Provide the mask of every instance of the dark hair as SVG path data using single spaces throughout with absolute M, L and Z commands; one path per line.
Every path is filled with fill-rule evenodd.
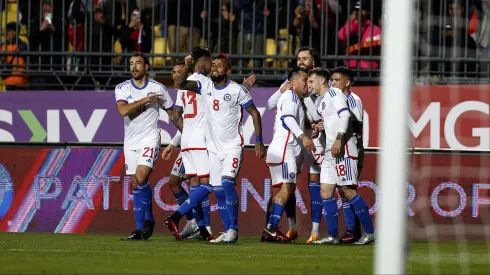
M 230 60 L 225 53 L 219 53 L 217 57 L 214 59 L 219 59 L 226 60 L 228 65 L 228 68 L 231 69 L 231 62 Z
M 134 56 L 131 57 L 142 57 L 144 61 L 145 66 L 146 64 L 150 65 L 148 57 L 146 57 L 143 53 L 139 52 L 136 53 L 132 55 Z
M 320 67 L 321 65 L 321 60 L 320 55 L 316 49 L 311 47 L 306 46 L 301 48 L 300 48 L 297 55 L 301 52 L 305 51 L 309 51 L 309 52 L 312 57 L 314 61 L 314 67 Z
M 300 72 L 304 72 L 304 73 L 308 74 L 306 70 L 299 68 L 298 68 L 291 70 L 288 74 L 288 81 L 290 81 L 297 76 Z
M 308 76 L 310 76 L 314 74 L 323 78 L 328 82 L 330 79 L 330 72 L 326 69 L 319 67 L 315 68 L 314 68 L 308 71 Z
M 333 74 L 335 73 L 339 73 L 346 77 L 351 81 L 351 86 L 353 81 L 354 83 L 354 76 L 353 71 L 349 68 L 344 66 L 340 66 L 335 68 L 334 68 L 331 73 Z
M 178 61 L 173 65 L 175 66 L 180 65 L 184 65 L 185 67 L 185 62 L 183 59 L 182 61 Z
M 194 60 L 194 62 L 197 62 L 198 59 L 204 56 L 209 57 L 211 57 L 211 52 L 208 48 L 199 46 L 200 47 L 197 47 L 192 50 L 190 55 L 191 55 Z

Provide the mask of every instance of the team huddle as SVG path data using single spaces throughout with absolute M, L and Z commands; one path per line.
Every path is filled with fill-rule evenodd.
M 151 238 L 155 224 L 152 209 L 152 189 L 148 180 L 159 154 L 160 142 L 160 131 L 157 124 L 160 108 L 166 111 L 170 119 L 179 130 L 160 156 L 165 159 L 169 159 L 174 148 L 180 145 L 180 153 L 175 162 L 169 178 L 170 188 L 179 206 L 178 210 L 163 221 L 165 225 L 176 239 L 199 239 L 215 243 L 235 243 L 238 239 L 238 196 L 235 187 L 243 156 L 242 113 L 244 108 L 253 120 L 256 138 L 255 149 L 256 157 L 266 162 L 271 174 L 272 194 L 268 204 L 265 227 L 261 238 L 262 242 L 289 242 L 297 239 L 296 222 L 296 181 L 304 161 L 308 168 L 308 178 L 311 201 L 312 231 L 307 243 L 320 244 L 333 244 L 344 243 L 367 244 L 374 241 L 374 230 L 367 204 L 357 192 L 357 184 L 362 167 L 363 153 L 362 137 L 363 107 L 360 98 L 350 90 L 353 80 L 352 71 L 345 67 L 339 67 L 330 72 L 315 65 L 320 65 L 319 53 L 314 49 L 306 47 L 299 50 L 297 57 L 297 68 L 289 72 L 288 79 L 268 101 L 268 110 L 276 109 L 273 138 L 266 152 L 262 138 L 261 117 L 249 93 L 255 82 L 255 76 L 251 75 L 240 84 L 230 80 L 231 62 L 223 53 L 213 59 L 210 51 L 203 47 L 197 47 L 185 58 L 185 62 L 176 64 L 173 71 L 173 78 L 178 91 L 175 105 L 165 86 L 147 77 L 149 66 L 147 58 L 137 53 L 130 60 L 132 79 L 119 84 L 115 91 L 117 108 L 125 123 L 124 151 L 126 172 L 131 178 L 136 229 L 127 239 L 136 240 Z M 212 234 L 210 224 L 210 196 L 211 192 L 215 194 L 218 211 L 224 227 L 223 233 L 216 238 Z M 337 203 L 334 197 L 336 189 L 342 199 L 347 232 L 339 237 Z M 326 238 L 319 239 L 319 229 L 323 209 L 328 232 Z M 283 235 L 278 226 L 285 211 L 289 224 L 289 231 Z M 185 215 L 187 223 L 179 233 L 179 222 Z M 189 194 L 181 185 L 187 178 L 190 185 Z M 360 225 L 365 229 L 362 237 Z

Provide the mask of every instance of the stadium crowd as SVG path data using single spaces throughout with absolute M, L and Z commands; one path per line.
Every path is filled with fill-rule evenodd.
M 237 61 L 238 69 L 252 69 L 258 76 L 274 73 L 276 69 L 286 69 L 294 65 L 291 59 L 280 59 L 275 56 L 291 56 L 304 46 L 311 46 L 319 50 L 327 68 L 344 65 L 357 71 L 357 76 L 374 77 L 378 76 L 382 28 L 382 0 L 210 0 L 204 1 L 182 0 L 35 0 L 1 0 L 2 17 L 0 24 L 2 31 L 2 46 L 0 52 L 3 84 L 10 88 L 23 87 L 27 84 L 35 84 L 39 87 L 57 81 L 53 71 L 68 75 L 96 72 L 102 75 L 127 69 L 128 57 L 132 52 L 143 52 L 154 56 L 151 61 L 154 68 L 173 65 L 176 56 L 183 57 L 193 48 L 200 45 L 209 47 L 213 53 L 226 52 L 233 61 Z M 479 65 L 478 58 L 487 57 L 490 32 L 486 26 L 489 19 L 489 2 L 480 0 L 416 0 L 414 55 L 420 57 L 415 66 L 415 71 L 419 74 L 466 77 L 483 76 L 487 78 L 489 69 Z M 102 83 L 108 78 L 101 78 Z

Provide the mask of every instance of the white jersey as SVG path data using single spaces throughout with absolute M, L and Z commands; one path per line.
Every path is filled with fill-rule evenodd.
M 313 130 L 310 124 L 314 122 L 318 119 L 317 111 L 321 104 L 323 96 L 319 95 L 311 95 L 304 99 L 304 104 L 306 108 L 305 113 L 306 111 L 306 116 L 307 120 L 305 120 L 305 132 L 307 136 L 311 137 Z M 323 132 L 320 132 L 317 138 L 313 138 L 313 142 L 317 149 L 317 154 L 323 153 L 326 145 L 325 142 L 325 138 Z
M 364 112 L 364 108 L 361 100 L 359 96 L 351 91 L 350 90 L 347 96 L 347 101 L 349 109 L 351 113 L 351 121 L 353 126 L 353 130 L 355 134 L 357 143 L 357 147 L 359 152 L 364 151 L 363 141 L 362 139 L 363 131 L 362 131 Z
M 296 157 L 301 154 L 302 144 L 287 127 L 283 120 L 286 116 L 294 117 L 299 126 L 303 131 L 305 116 L 304 109 L 300 100 L 296 94 L 292 90 L 288 90 L 282 94 L 277 105 L 274 127 L 274 133 L 272 141 L 267 152 L 267 165 L 276 165 L 281 164 L 284 162 L 286 155 Z
M 205 136 L 206 130 L 206 115 L 204 109 L 204 99 L 202 95 L 194 92 L 182 90 L 177 91 L 176 108 L 180 108 L 183 109 L 183 130 L 181 140 L 181 150 L 185 151 L 190 150 L 203 150 L 207 149 Z M 189 80 L 197 80 L 205 76 L 195 73 L 187 78 Z
M 133 103 L 145 97 L 150 93 L 162 94 L 163 96 L 161 104 L 153 103 L 147 103 L 140 111 L 124 117 L 125 130 L 124 145 L 124 149 L 141 149 L 142 146 L 149 144 L 160 144 L 160 129 L 157 123 L 159 118 L 159 109 L 160 107 L 166 110 L 172 109 L 174 103 L 170 96 L 166 87 L 160 83 L 151 79 L 147 78 L 145 85 L 141 88 L 138 88 L 131 79 L 116 86 L 115 93 L 116 102 L 125 102 L 129 104 Z
M 225 153 L 231 150 L 242 149 L 244 145 L 242 124 L 243 108 L 250 106 L 253 102 L 251 97 L 247 90 L 242 85 L 230 80 L 222 87 L 218 87 L 208 82 L 213 82 L 209 79 L 207 84 L 201 80 L 201 85 L 212 85 L 213 89 L 208 89 L 206 93 L 202 90 L 205 100 L 208 130 L 207 128 L 207 143 L 208 151 L 216 153 Z
M 345 112 L 349 112 L 347 101 L 349 101 L 339 88 L 329 88 L 322 100 L 321 105 L 318 109 L 318 113 L 322 116 L 324 122 L 326 145 L 325 150 L 326 152 L 330 151 L 333 144 L 339 131 L 340 123 L 340 113 Z M 345 136 L 347 141 L 345 147 L 345 157 L 357 158 L 358 154 L 356 137 L 353 133 L 352 123 L 349 123 Z

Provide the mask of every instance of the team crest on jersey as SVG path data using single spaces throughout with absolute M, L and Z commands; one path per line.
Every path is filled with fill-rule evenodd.
M 229 94 L 225 94 L 223 98 L 225 101 L 230 101 L 231 99 L 231 95 Z
M 322 102 L 322 110 L 325 109 L 326 105 L 326 103 L 324 102 Z
M 296 173 L 291 172 L 290 174 L 290 178 L 293 179 L 294 179 L 296 175 L 294 174 Z

